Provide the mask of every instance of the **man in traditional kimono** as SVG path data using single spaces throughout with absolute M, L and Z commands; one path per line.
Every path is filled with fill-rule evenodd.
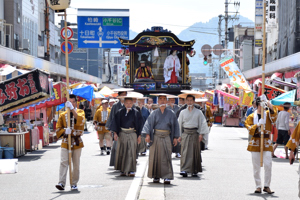
M 140 143 L 141 137 L 141 133 L 143 126 L 143 122 L 142 117 L 140 113 L 137 109 L 133 108 L 133 98 L 125 98 L 124 103 L 125 107 L 118 110 L 114 118 L 110 127 L 114 133 L 114 137 L 115 141 L 118 141 L 115 162 L 115 169 L 121 171 L 121 176 L 135 176 L 136 168 L 136 158 L 137 144 Z
M 154 110 L 153 107 L 153 99 L 149 97 L 147 100 L 146 108 L 147 108 L 150 113 Z
M 252 156 L 252 160 L 254 177 L 256 185 L 255 193 L 261 193 L 261 186 L 262 188 L 261 182 L 260 169 L 261 171 L 260 162 L 260 146 L 263 145 L 263 163 L 265 174 L 264 183 L 264 187 L 263 191 L 269 194 L 275 193 L 270 189 L 271 176 L 272 164 L 272 153 L 273 149 L 272 142 L 270 136 L 272 128 L 272 124 L 275 124 L 277 116 L 277 108 L 272 106 L 272 105 L 267 99 L 264 93 L 262 96 L 257 98 L 256 101 L 257 110 L 253 113 L 248 116 L 245 122 L 245 126 L 249 132 L 252 137 L 249 142 L 247 150 L 251 152 Z M 261 128 L 260 130 L 261 125 L 264 125 L 264 142 L 265 143 L 261 144 Z M 268 109 L 267 111 L 264 111 L 264 119 L 261 118 L 261 107 L 262 105 Z
M 177 111 L 181 108 L 179 106 L 175 104 L 175 99 L 179 97 L 173 95 L 169 95 L 168 98 L 168 103 L 167 108 L 173 110 L 173 111 L 176 115 Z M 175 153 L 175 157 L 180 158 L 181 156 L 181 146 L 179 142 L 178 142 L 176 146 L 173 146 L 172 151 L 172 153 Z
M 297 148 L 299 144 L 300 136 L 300 121 L 299 121 L 297 126 L 296 127 L 289 140 L 286 146 L 291 150 L 290 153 L 289 160 L 290 158 L 290 164 L 294 164 L 293 163 L 295 159 L 295 153 L 297 153 Z M 300 173 L 299 173 L 298 190 L 298 196 L 300 199 Z M 297 171 L 300 171 L 300 166 L 299 164 L 299 170 Z
M 187 95 L 186 100 L 188 107 L 181 112 L 178 119 L 181 136 L 182 137 L 178 139 L 181 140 L 181 170 L 180 175 L 187 178 L 188 173 L 191 173 L 193 177 L 197 177 L 197 172 L 202 172 L 201 159 L 201 154 L 200 143 L 202 140 L 204 135 L 208 134 L 208 127 L 206 121 L 206 119 L 203 114 L 201 110 L 195 108 L 194 105 L 195 101 L 195 97 L 191 95 Z
M 99 144 L 101 152 L 101 155 L 104 155 L 105 150 L 107 155 L 110 155 L 111 148 L 112 136 L 110 132 L 105 126 L 108 118 L 110 114 L 110 110 L 108 107 L 108 101 L 106 100 L 102 100 L 102 107 L 96 111 L 98 112 L 95 113 L 94 120 L 95 130 L 97 130 L 99 140 Z M 104 138 L 106 141 L 106 148 L 108 149 L 105 149 L 104 145 Z
M 108 130 L 111 130 L 110 126 L 112 122 L 115 115 L 119 109 L 124 108 L 124 99 L 120 98 L 120 100 L 112 106 L 111 112 L 105 126 Z M 111 153 L 110 164 L 109 166 L 114 166 L 115 164 L 115 157 L 117 146 L 117 141 L 114 141 Z M 112 91 L 117 92 L 118 92 L 118 96 L 126 96 L 128 91 L 132 91 L 134 89 L 119 88 L 121 89 L 115 89 Z
M 138 102 L 140 110 L 143 120 L 143 126 L 150 114 L 149 110 L 144 106 L 144 102 L 146 98 L 147 97 L 141 97 L 143 98 L 138 98 Z M 146 155 L 147 145 L 146 140 L 145 142 L 145 138 L 144 136 L 140 136 L 143 138 L 141 138 L 141 142 L 138 146 L 138 153 L 140 153 L 140 155 L 144 156 Z
M 208 127 L 209 127 L 209 133 L 210 131 L 210 130 L 213 124 L 214 120 L 214 119 L 210 106 L 209 106 L 205 103 L 209 100 L 207 99 L 204 98 L 200 99 L 196 99 L 196 103 L 198 103 L 202 108 L 203 112 L 204 112 Z M 205 145 L 205 148 L 207 151 L 208 147 L 208 142 L 209 134 L 205 134 L 203 140 L 203 141 Z
M 81 137 L 83 134 L 84 130 L 85 114 L 83 110 L 77 108 L 77 99 L 75 95 L 71 94 L 70 97 L 70 101 L 66 101 L 66 107 L 70 109 L 70 126 L 72 127 L 67 127 L 67 123 L 68 119 L 67 114 L 67 110 L 60 115 L 56 125 L 56 134 L 58 139 L 62 137 L 61 150 L 61 156 L 59 178 L 59 183 L 55 186 L 59 190 L 64 190 L 66 183 L 66 179 L 69 163 L 69 156 L 68 135 L 71 134 L 71 140 L 72 162 L 73 163 L 72 170 L 72 177 L 71 190 L 77 190 L 77 184 L 79 180 L 80 166 L 80 161 L 81 151 L 84 146 Z
M 149 158 L 148 178 L 154 178 L 153 183 L 159 183 L 160 178 L 164 179 L 164 184 L 170 184 L 170 181 L 174 179 L 171 154 L 172 154 L 172 142 L 176 147 L 179 134 L 179 128 L 177 118 L 173 111 L 169 109 L 166 109 L 167 98 L 167 94 L 152 94 L 158 96 L 158 102 L 159 108 L 153 111 L 148 118 L 143 128 L 142 132 L 146 137 L 146 142 L 151 144 Z
M 175 113 L 181 108 L 176 104 L 175 105 L 176 100 L 175 99 L 179 97 L 172 95 L 171 95 L 169 96 L 168 97 L 168 103 L 167 108 L 173 110 L 174 114 Z

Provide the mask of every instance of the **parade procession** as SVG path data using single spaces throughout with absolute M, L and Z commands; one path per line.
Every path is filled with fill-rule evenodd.
M 41 200 L 48 199 L 162 200 L 203 199 L 221 200 L 260 199 L 300 199 L 300 162 L 299 153 L 300 131 L 300 51 L 299 0 L 254 0 L 244 1 L 216 0 L 212 3 L 201 1 L 182 2 L 178 1 L 167 2 L 155 0 L 150 2 L 113 0 L 109 1 L 79 0 L 0 0 L 0 200 L 31 199 Z

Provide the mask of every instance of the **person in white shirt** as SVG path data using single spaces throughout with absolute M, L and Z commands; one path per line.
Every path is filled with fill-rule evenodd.
M 278 131 L 278 135 L 277 140 L 274 146 L 273 153 L 273 158 L 277 158 L 276 157 L 274 153 L 279 143 L 284 145 L 284 147 L 286 155 L 286 159 L 288 159 L 288 149 L 286 146 L 291 134 L 289 126 L 290 113 L 288 112 L 290 108 L 291 104 L 287 102 L 286 102 L 282 105 L 284 106 L 284 110 L 280 112 L 279 111 L 278 117 L 276 121 L 276 127 Z

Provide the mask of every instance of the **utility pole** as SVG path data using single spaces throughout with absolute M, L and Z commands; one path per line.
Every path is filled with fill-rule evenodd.
M 228 46 L 228 0 L 225 0 L 225 18 L 224 16 L 225 22 L 225 49 L 229 49 L 227 48 Z M 227 51 L 225 51 L 225 55 L 227 55 Z
M 228 40 L 229 42 L 228 33 L 228 21 L 231 20 L 239 19 L 238 15 L 237 17 L 238 11 L 237 12 L 239 5 L 240 7 L 240 3 L 239 1 L 231 3 L 228 2 L 228 0 L 225 0 L 225 15 L 219 15 L 218 29 L 219 37 L 219 44 L 223 43 L 222 42 L 222 34 L 221 36 L 222 30 L 221 25 L 223 18 L 225 21 L 225 33 L 224 48 L 227 49 L 228 49 Z M 229 12 L 231 13 L 235 13 L 235 16 L 228 15 L 229 11 L 228 10 L 228 6 L 229 4 L 233 4 L 236 8 L 236 12 Z M 221 68 L 219 65 L 219 81 L 218 85 L 221 85 L 221 77 L 222 70 L 221 72 Z M 225 51 L 225 55 L 228 55 L 227 52 L 228 51 Z M 221 54 L 219 57 L 219 60 L 221 60 Z
M 219 38 L 219 44 L 223 43 L 222 42 L 222 30 L 221 26 L 222 22 L 222 17 L 224 16 L 220 15 L 218 16 L 219 18 L 218 26 Z M 219 81 L 218 85 L 221 85 L 221 68 L 219 65 L 219 71 L 218 75 L 219 75 L 218 77 Z M 219 62 L 221 59 L 221 55 L 219 55 Z
M 45 5 L 46 7 L 44 15 L 45 13 L 45 33 L 47 40 L 47 49 L 45 53 L 44 59 L 50 61 L 50 43 L 49 45 L 50 38 L 50 34 L 49 19 L 49 6 L 47 0 L 45 0 Z

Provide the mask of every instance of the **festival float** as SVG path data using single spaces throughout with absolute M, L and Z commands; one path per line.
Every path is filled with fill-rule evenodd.
M 151 29 L 147 29 L 140 33 L 132 40 L 128 40 L 120 38 L 119 39 L 122 45 L 129 50 L 129 58 L 127 66 L 127 72 L 129 76 L 129 81 L 125 83 L 125 87 L 133 88 L 136 91 L 144 94 L 155 93 L 161 93 L 180 94 L 180 90 L 191 89 L 188 64 L 190 64 L 187 54 L 191 57 L 195 55 L 195 52 L 192 47 L 195 43 L 195 40 L 187 41 L 182 41 L 174 34 L 162 27 L 152 27 Z

